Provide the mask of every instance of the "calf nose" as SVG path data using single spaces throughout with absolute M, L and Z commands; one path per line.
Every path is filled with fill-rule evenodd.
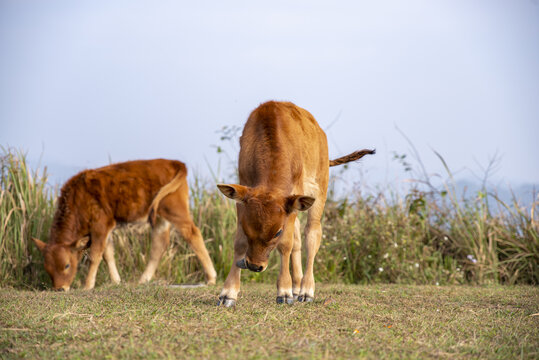
M 260 272 L 262 271 L 264 267 L 260 265 L 261 266 L 253 264 L 252 264 L 246 261 L 246 266 L 247 264 L 248 269 L 254 272 Z
M 249 262 L 244 258 L 236 262 L 236 266 L 242 269 L 248 269 L 254 272 L 261 272 L 264 270 L 264 266 L 260 265 L 256 265 Z

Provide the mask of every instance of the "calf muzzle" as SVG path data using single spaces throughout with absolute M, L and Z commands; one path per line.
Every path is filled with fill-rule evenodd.
M 242 259 L 236 262 L 236 266 L 242 269 L 246 269 L 250 270 L 254 272 L 261 272 L 265 269 L 264 268 L 263 266 L 249 263 L 245 258 Z

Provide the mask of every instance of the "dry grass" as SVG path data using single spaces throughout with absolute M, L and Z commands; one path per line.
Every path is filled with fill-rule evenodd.
M 297 303 L 291 306 L 275 304 L 275 288 L 270 285 L 246 283 L 236 307 L 231 309 L 215 307 L 219 288 L 173 289 L 157 285 L 135 287 L 131 285 L 101 287 L 91 292 L 77 291 L 66 293 L 23 291 L 5 288 L 0 293 L 0 353 L 1 358 L 241 358 L 291 358 L 295 359 L 356 358 L 435 358 L 458 359 L 476 358 L 491 359 L 533 359 L 539 357 L 539 289 L 530 286 L 500 287 L 385 285 L 364 286 L 352 285 L 319 285 L 315 302 L 311 304 Z
M 342 283 L 469 284 L 539 284 L 539 230 L 536 218 L 539 207 L 539 200 L 534 201 L 530 207 L 524 208 L 517 203 L 507 204 L 490 194 L 480 191 L 475 198 L 459 199 L 450 182 L 440 190 L 430 186 L 428 192 L 415 187 L 405 196 L 388 197 L 383 191 L 377 195 L 363 196 L 359 193 L 340 200 L 329 198 L 323 218 L 323 239 L 316 261 L 316 276 L 318 281 Z M 46 171 L 39 175 L 28 168 L 23 154 L 5 150 L 1 159 L 0 228 L 0 286 L 13 286 L 32 289 L 48 287 L 50 282 L 43 268 L 41 255 L 30 240 L 33 236 L 46 241 L 54 209 L 56 193 L 46 185 Z M 199 178 L 190 184 L 193 218 L 200 228 L 220 279 L 224 280 L 232 264 L 233 240 L 236 224 L 234 203 L 220 195 L 212 183 L 202 183 Z M 146 228 L 128 227 L 113 232 L 118 266 L 123 280 L 135 280 L 142 274 L 150 247 L 149 233 Z M 156 278 L 170 282 L 197 282 L 204 279 L 198 262 L 184 241 L 175 232 L 172 237 L 172 245 L 161 262 Z M 278 269 L 277 255 L 273 253 L 267 272 L 245 274 L 247 280 L 261 282 L 274 282 Z M 88 265 L 84 259 L 74 285 L 80 284 Z M 98 272 L 97 284 L 108 283 L 107 271 Z M 501 211 L 492 211 L 494 204 Z

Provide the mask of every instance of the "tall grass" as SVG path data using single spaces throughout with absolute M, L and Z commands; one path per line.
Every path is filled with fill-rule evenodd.
M 394 283 L 443 284 L 467 283 L 539 284 L 539 250 L 538 227 L 535 218 L 539 202 L 536 197 L 530 207 L 522 208 L 515 200 L 509 204 L 484 191 L 478 192 L 474 198 L 460 198 L 450 178 L 443 188 L 427 187 L 428 191 L 414 187 L 404 196 L 384 191 L 369 195 L 353 194 L 341 199 L 331 196 L 327 203 L 323 223 L 323 241 L 316 259 L 315 275 L 319 281 L 353 283 L 389 282 Z M 2 167 L 0 205 L 0 286 L 32 287 L 46 287 L 50 283 L 43 268 L 41 254 L 29 240 L 34 236 L 46 241 L 55 206 L 56 191 L 46 185 L 46 172 L 39 173 L 29 170 L 24 154 L 4 149 L 0 159 Z M 197 178 L 190 185 L 193 219 L 202 232 L 220 279 L 224 280 L 232 264 L 233 252 L 233 239 L 236 228 L 235 204 L 218 193 L 212 184 Z M 113 237 L 120 274 L 125 281 L 136 281 L 145 267 L 150 247 L 149 227 L 131 225 L 114 231 Z M 177 232 L 173 231 L 170 245 L 161 262 L 156 275 L 157 281 L 180 283 L 203 281 L 203 273 L 195 256 Z M 243 278 L 248 281 L 275 282 L 278 270 L 278 255 L 274 251 L 268 270 L 263 273 L 244 272 Z M 87 259 L 83 258 L 74 286 L 80 286 L 86 273 Z M 101 269 L 98 274 L 98 284 L 109 281 L 107 271 Z
M 30 244 L 31 236 L 46 240 L 54 211 L 54 190 L 48 187 L 46 169 L 41 173 L 31 171 L 28 167 L 24 153 L 8 149 L 1 148 L 2 154 L 0 158 L 0 272 L 0 285 L 13 284 L 33 286 L 44 281 L 47 277 L 42 268 L 39 251 Z

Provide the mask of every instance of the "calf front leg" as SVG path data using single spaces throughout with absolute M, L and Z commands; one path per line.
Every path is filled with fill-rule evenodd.
M 301 242 L 300 223 L 298 218 L 296 218 L 295 223 L 294 229 L 294 233 L 293 246 L 291 254 L 291 261 L 292 283 L 292 289 L 294 300 L 297 300 L 300 291 L 302 278 L 303 278 L 302 262 L 301 247 Z
M 113 227 L 114 226 L 110 226 L 107 230 L 100 229 L 91 231 L 91 245 L 89 251 L 89 255 L 90 263 L 84 287 L 85 290 L 89 290 L 94 288 L 95 284 L 96 276 L 99 266 L 103 257 L 103 254 L 107 245 L 106 244 L 107 239 Z
M 281 264 L 280 271 L 277 282 L 277 296 L 276 300 L 278 304 L 284 303 L 293 304 L 294 298 L 292 288 L 292 279 L 290 273 L 290 257 L 294 243 L 294 231 L 295 219 L 291 218 L 288 223 L 282 236 L 282 238 L 278 246 L 278 250 L 281 256 Z
M 230 271 L 225 281 L 224 286 L 219 296 L 218 306 L 222 305 L 226 307 L 235 306 L 240 288 L 241 278 L 241 269 L 235 264 L 240 260 L 244 258 L 247 250 L 247 240 L 240 226 L 238 227 L 234 243 L 234 260 Z
M 314 260 L 320 246 L 322 231 L 319 217 L 313 217 L 310 212 L 306 230 L 306 238 L 307 258 L 305 272 L 301 284 L 301 288 L 298 301 L 303 302 L 309 302 L 313 301 L 315 288 L 314 271 Z

